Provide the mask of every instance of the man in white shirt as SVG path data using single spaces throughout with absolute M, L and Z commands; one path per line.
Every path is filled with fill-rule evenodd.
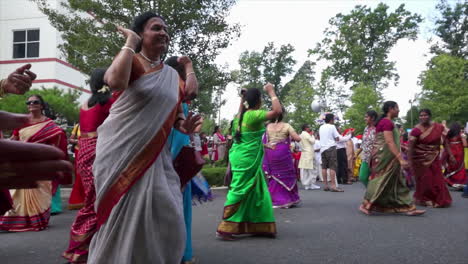
M 313 135 L 309 125 L 305 124 L 302 127 L 302 132 L 300 135 L 301 140 L 300 145 L 302 150 L 300 159 L 298 167 L 300 170 L 301 181 L 305 188 L 305 190 L 309 190 L 320 189 L 320 186 L 315 185 L 317 176 L 314 172 L 314 160 L 315 156 L 314 147 L 315 139 Z
M 342 189 L 337 187 L 335 178 L 337 166 L 337 141 L 345 141 L 349 140 L 350 136 L 341 137 L 336 128 L 334 124 L 334 115 L 330 113 L 325 116 L 325 124 L 320 127 L 319 132 L 321 148 L 322 156 L 322 173 L 324 181 L 324 191 L 343 192 Z M 331 185 L 331 189 L 328 185 L 328 180 L 327 169 L 330 173 Z

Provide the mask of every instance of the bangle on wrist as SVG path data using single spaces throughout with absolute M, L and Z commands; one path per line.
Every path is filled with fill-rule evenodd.
M 134 54 L 136 54 L 135 50 L 127 46 L 124 46 L 120 49 L 123 50 L 129 50 Z
M 196 72 L 192 71 L 186 74 L 187 79 L 190 75 L 195 75 L 195 73 Z
M 278 100 L 279 100 L 277 96 L 275 96 L 271 98 L 271 101 Z

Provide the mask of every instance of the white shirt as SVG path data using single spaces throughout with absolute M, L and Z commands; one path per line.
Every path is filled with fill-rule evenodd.
M 336 142 L 337 149 L 341 149 L 346 148 L 346 142 L 351 139 L 351 134 L 347 134 L 349 135 L 342 137 L 344 136 L 339 135 L 338 137 L 339 139 L 337 143 Z
M 314 146 L 314 151 L 320 150 L 317 152 L 315 152 L 315 159 L 318 165 L 319 163 L 319 166 L 322 162 L 321 161 L 321 145 L 319 140 L 316 140 Z
M 331 124 L 325 124 L 320 127 L 319 131 L 321 148 L 321 152 L 322 152 L 332 147 L 336 147 L 337 146 L 335 138 L 340 137 L 340 136 L 335 126 Z

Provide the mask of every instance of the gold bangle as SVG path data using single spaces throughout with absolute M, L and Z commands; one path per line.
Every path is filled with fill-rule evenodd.
M 190 75 L 193 75 L 191 74 L 195 75 L 195 72 L 193 71 L 186 74 L 187 79 Z
M 275 96 L 271 98 L 271 101 L 278 100 L 279 100 L 278 97 Z
M 123 50 L 129 50 L 134 54 L 136 54 L 135 50 L 127 46 L 124 46 L 120 49 Z

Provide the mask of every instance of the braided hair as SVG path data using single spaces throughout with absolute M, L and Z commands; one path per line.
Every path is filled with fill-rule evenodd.
M 111 93 L 110 89 L 108 89 L 104 91 L 101 90 L 106 83 L 104 81 L 104 76 L 106 72 L 107 68 L 98 68 L 93 70 L 91 74 L 90 82 L 90 86 L 92 93 L 91 97 L 90 98 L 87 103 L 89 108 L 90 108 L 97 104 L 98 102 L 101 106 L 102 105 L 106 104 L 110 99 L 111 97 Z
M 249 88 L 244 94 L 244 101 L 248 103 L 248 108 L 244 106 L 242 107 L 242 111 L 241 111 L 237 129 L 236 130 L 235 137 L 236 141 L 240 142 L 241 138 L 241 131 L 243 119 L 244 115 L 247 110 L 251 109 L 256 106 L 261 102 L 261 91 L 255 88 Z

